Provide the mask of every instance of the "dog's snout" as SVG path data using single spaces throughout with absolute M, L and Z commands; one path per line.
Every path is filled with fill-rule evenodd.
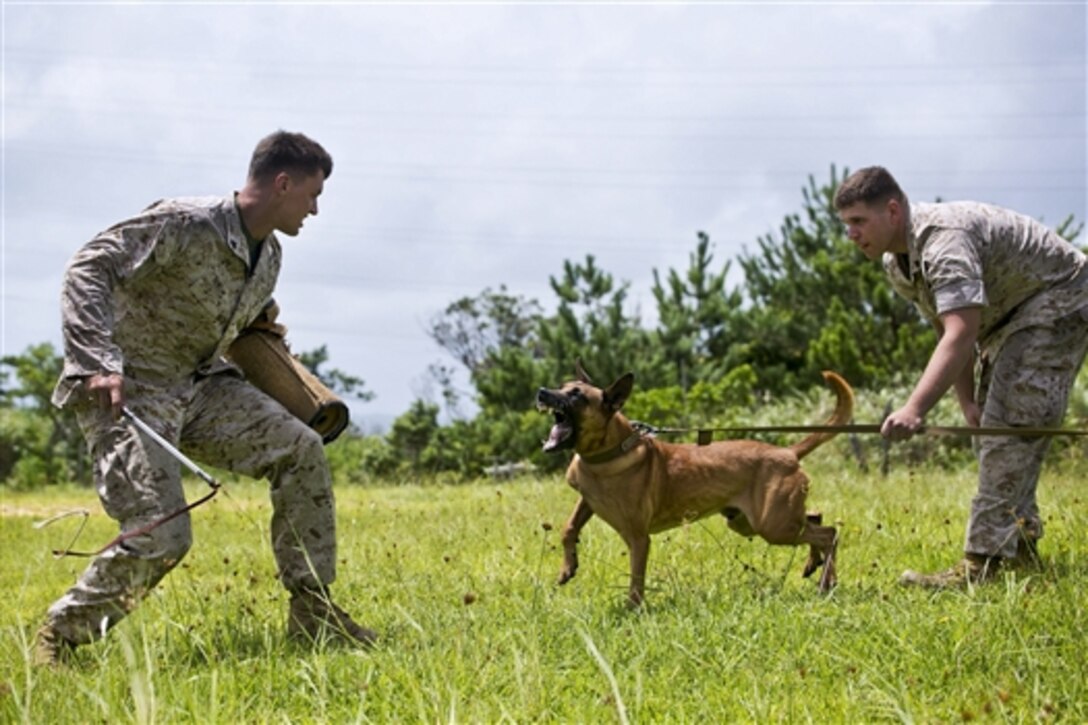
M 538 407 L 545 409 L 552 408 L 557 405 L 557 397 L 554 392 L 546 388 L 542 387 L 537 390 L 536 400 Z
M 542 387 L 538 389 L 537 396 L 537 401 L 545 401 L 550 403 L 554 403 L 562 398 L 561 396 L 557 391 Z

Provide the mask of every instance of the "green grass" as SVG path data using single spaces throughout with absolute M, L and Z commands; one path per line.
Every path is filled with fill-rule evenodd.
M 1083 463 L 1048 468 L 1040 493 L 1048 528 L 1043 544 L 1045 573 L 1009 575 L 992 585 L 963 592 L 930 593 L 900 589 L 895 581 L 904 568 L 942 568 L 958 558 L 973 481 L 972 471 L 862 474 L 830 449 L 813 455 L 808 469 L 814 480 L 810 504 L 841 525 L 840 586 L 827 598 L 799 574 L 806 552 L 744 540 L 714 518 L 656 536 L 650 556 L 648 606 L 638 613 L 625 610 L 626 551 L 615 533 L 595 519 L 583 533 L 580 574 L 564 588 L 553 585 L 560 564 L 559 531 L 576 497 L 558 478 L 448 487 L 337 488 L 341 569 L 332 593 L 358 620 L 383 632 L 383 646 L 371 653 L 296 648 L 284 642 L 286 596 L 276 581 L 268 539 L 269 506 L 264 486 L 244 481 L 194 513 L 194 550 L 134 614 L 97 645 L 79 648 L 74 664 L 57 672 L 28 665 L 33 632 L 47 607 L 78 575 L 86 561 L 51 558 L 49 548 L 67 544 L 75 519 L 34 530 L 31 523 L 72 507 L 94 512 L 79 545 L 103 544 L 116 533 L 90 490 L 68 489 L 4 495 L 0 529 L 0 581 L 6 599 L 0 633 L 0 721 L 45 723 L 124 722 L 528 722 L 802 722 L 1087 721 L 1088 559 Z

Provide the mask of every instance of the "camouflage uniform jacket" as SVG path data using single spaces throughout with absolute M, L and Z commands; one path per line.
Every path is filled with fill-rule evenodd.
M 908 255 L 884 254 L 883 266 L 895 291 L 914 303 L 929 322 L 936 324 L 941 314 L 966 307 L 982 307 L 979 342 L 982 352 L 996 351 L 1010 334 L 1024 328 L 1053 321 L 1088 305 L 1088 260 L 1079 249 L 1036 220 L 1006 209 L 977 202 L 955 202 L 947 203 L 916 203 L 909 206 Z
M 281 265 L 281 247 L 273 233 L 263 240 L 255 268 L 251 271 L 249 249 L 233 196 L 182 198 L 157 201 L 135 217 L 117 224 L 96 236 L 76 253 L 67 268 L 61 294 L 65 355 L 63 370 L 53 396 L 54 405 L 64 406 L 81 378 L 98 373 L 118 373 L 159 388 L 191 382 L 195 374 L 217 372 L 229 366 L 221 357 L 240 330 L 253 320 L 270 299 Z

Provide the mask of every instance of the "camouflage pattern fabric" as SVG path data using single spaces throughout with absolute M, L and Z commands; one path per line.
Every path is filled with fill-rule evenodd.
M 894 290 L 915 304 L 928 321 L 936 323 L 940 314 L 963 307 L 982 306 L 979 344 L 983 351 L 996 351 L 1008 336 L 1020 329 L 1048 324 L 1088 304 L 1088 260 L 1079 249 L 1036 220 L 1006 209 L 976 202 L 912 203 L 909 207 L 908 255 L 904 258 L 888 253 L 882 262 Z
M 169 386 L 192 377 L 195 372 L 209 373 L 227 366 L 221 357 L 240 330 L 257 317 L 271 296 L 281 265 L 281 248 L 274 234 L 263 240 L 256 267 L 250 270 L 249 248 L 232 197 L 207 197 L 157 201 L 138 216 L 118 224 L 98 235 L 73 257 L 66 273 L 61 296 L 65 351 L 64 370 L 54 394 L 54 404 L 64 406 L 76 381 L 99 372 L 118 373 L 138 380 Z
M 1057 426 L 1062 422 L 1072 388 L 1088 348 L 1088 307 L 1049 324 L 1022 329 L 1009 336 L 995 357 L 984 356 L 979 363 L 979 401 L 983 426 Z M 982 436 L 974 440 L 979 462 L 979 488 L 972 502 L 965 543 L 965 552 L 1010 558 L 1015 556 L 1020 536 L 1037 539 L 1043 535 L 1043 524 L 1036 501 L 1036 490 L 1044 457 L 1052 439 L 1047 437 Z
M 895 291 L 914 303 L 925 318 L 936 324 L 943 313 L 968 307 L 982 307 L 976 376 L 983 426 L 1056 426 L 1062 422 L 1071 390 L 1088 347 L 1088 261 L 1080 250 L 1040 223 L 1016 212 L 976 202 L 910 204 L 908 255 L 885 254 L 882 264 Z M 1042 524 L 1036 501 L 1036 488 L 1049 437 L 988 436 L 976 438 L 975 447 L 979 460 L 979 484 L 967 526 L 965 552 L 980 555 L 1014 557 L 1019 536 L 1041 537 Z
M 118 422 L 87 399 L 83 378 L 97 372 L 118 372 L 124 375 L 126 404 L 155 430 L 197 461 L 271 482 L 272 544 L 282 582 L 289 590 L 326 585 L 334 581 L 336 555 L 334 505 L 330 475 L 320 436 L 244 379 L 219 357 L 241 329 L 257 316 L 270 297 L 280 266 L 280 248 L 274 234 L 263 240 L 256 267 L 251 270 L 249 250 L 232 197 L 159 201 L 139 216 L 105 231 L 74 255 L 61 293 L 66 363 L 53 402 L 74 408 L 92 455 L 96 488 L 104 509 L 127 533 L 183 507 L 180 463 L 122 419 Z M 48 620 L 61 635 L 75 644 L 94 640 L 119 621 L 183 558 L 193 542 L 187 513 L 139 537 L 126 540 L 92 560 L 75 585 L 49 609 Z

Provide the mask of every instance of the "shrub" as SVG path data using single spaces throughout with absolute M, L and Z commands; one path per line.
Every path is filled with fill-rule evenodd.
M 51 420 L 27 410 L 12 408 L 0 408 L 0 484 L 19 489 L 30 489 L 53 483 L 68 481 L 70 476 L 67 464 L 63 456 L 54 455 L 52 446 L 53 424 Z

